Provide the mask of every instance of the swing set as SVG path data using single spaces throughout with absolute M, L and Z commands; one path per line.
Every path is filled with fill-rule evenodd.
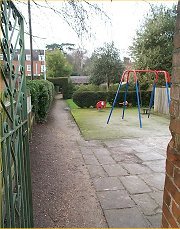
M 121 88 L 123 82 L 126 82 L 126 87 L 125 91 L 124 96 L 122 119 L 124 119 L 125 112 L 126 106 L 126 101 L 129 83 L 129 80 L 131 73 L 133 74 L 136 90 L 137 103 L 138 107 L 138 112 L 139 118 L 140 128 L 142 128 L 142 122 L 140 108 L 140 103 L 139 92 L 140 90 L 139 83 L 137 75 L 137 73 L 154 73 L 154 77 L 153 88 L 151 94 L 149 106 L 149 110 L 148 117 L 149 119 L 151 109 L 153 105 L 154 101 L 154 97 L 156 85 L 160 74 L 162 75 L 163 74 L 165 78 L 166 94 L 167 94 L 168 106 L 170 106 L 170 96 L 168 86 L 169 83 L 170 85 L 170 81 L 171 81 L 169 73 L 167 71 L 157 70 L 127 70 L 125 71 L 124 71 L 122 76 L 117 90 L 109 116 L 107 121 L 107 125 L 109 123 L 113 110 L 117 101 L 118 95 Z

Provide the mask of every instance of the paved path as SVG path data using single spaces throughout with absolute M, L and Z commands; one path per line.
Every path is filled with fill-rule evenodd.
M 66 106 L 63 100 L 56 100 L 54 107 L 49 117 L 48 123 L 40 126 L 36 126 L 31 146 L 32 164 L 33 195 L 34 205 L 35 227 L 161 227 L 161 211 L 164 180 L 166 147 L 169 140 L 170 136 L 151 138 L 111 140 L 112 141 L 84 141 L 80 135 L 78 130 L 68 111 L 64 109 Z
M 80 147 L 86 164 L 87 165 L 96 190 L 97 195 L 101 204 L 103 210 L 109 227 L 161 227 L 162 200 L 165 175 L 164 176 L 165 168 L 165 159 L 166 145 L 170 137 L 159 137 L 161 138 L 137 139 L 127 139 L 112 141 L 107 141 L 95 144 L 89 147 Z

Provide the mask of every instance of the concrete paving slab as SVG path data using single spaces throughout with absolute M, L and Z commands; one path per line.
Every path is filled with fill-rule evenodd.
M 121 140 L 122 139 L 117 139 L 119 140 L 111 140 L 103 141 L 103 144 L 107 146 L 108 148 L 121 147 L 126 147 L 126 143 L 125 145 Z
M 129 174 L 133 175 L 140 174 L 147 174 L 152 173 L 152 170 L 150 169 L 146 166 L 141 164 L 133 163 L 124 163 L 120 164 L 129 172 Z
M 147 185 L 148 183 L 149 187 L 151 187 L 152 190 L 157 191 L 159 190 L 162 191 L 164 190 L 165 174 L 163 173 L 154 173 L 152 174 L 145 174 L 139 175 L 146 183 Z
M 161 136 L 150 137 L 142 138 L 141 137 L 140 142 L 145 145 L 151 147 L 158 147 L 158 145 L 161 149 L 161 147 L 165 149 L 167 148 L 167 145 L 171 138 L 170 132 L 168 131 L 170 133 L 165 134 L 167 135 Z
M 102 147 L 94 148 L 96 147 L 92 148 L 92 149 L 95 155 L 100 155 L 109 156 L 110 154 L 109 150 L 101 146 Z
M 155 152 L 159 153 L 160 154 L 166 158 L 167 147 L 164 148 L 159 146 L 154 148 Z
M 100 191 L 115 190 L 120 190 L 124 189 L 124 187 L 120 181 L 117 177 L 100 177 L 102 178 L 97 178 L 93 179 L 93 182 L 96 189 L 96 191 Z
M 161 172 L 165 173 L 165 163 L 166 163 L 165 159 L 163 160 L 149 161 L 144 162 L 143 164 L 147 166 L 152 170 L 155 172 L 160 172 L 161 174 Z
M 122 167 L 121 165 L 117 164 L 113 164 L 111 165 L 102 165 L 105 170 L 109 176 L 113 176 L 115 177 L 119 176 L 128 175 L 127 171 L 123 168 Z
M 126 163 L 142 163 L 142 160 L 139 158 L 133 153 L 112 153 L 112 156 L 115 161 L 119 163 L 123 162 Z
M 83 155 L 84 160 L 87 165 L 99 165 L 99 163 L 95 156 L 93 155 L 86 154 L 88 155 Z
M 128 191 L 122 190 L 117 190 L 115 191 L 109 191 L 97 192 L 98 197 L 100 201 L 101 205 L 104 210 L 107 209 L 111 209 L 126 208 L 135 206 L 135 204 L 133 200 L 132 200 L 127 192 Z
M 162 207 L 163 201 L 163 191 L 158 191 L 150 193 L 149 194 L 156 202 L 160 207 Z
M 109 175 L 104 171 L 105 170 L 101 167 L 103 166 L 98 165 L 100 166 L 92 165 L 87 165 L 91 178 L 105 177 Z
M 150 147 L 145 145 L 141 143 L 139 145 L 135 145 L 131 146 L 132 149 L 136 151 L 136 153 L 149 153 L 150 150 L 151 152 L 154 148 L 155 147 Z
M 131 197 L 135 202 L 141 209 L 144 214 L 147 215 L 154 215 L 161 210 L 158 204 L 146 193 L 142 194 L 132 195 Z
M 87 141 L 82 138 L 76 141 L 77 142 L 79 146 L 82 146 L 89 147 L 87 146 L 92 147 L 97 147 L 102 145 L 102 144 L 99 140 L 95 140 Z
M 158 153 L 152 152 L 154 151 L 149 151 L 149 153 L 137 153 L 136 156 L 138 157 L 143 161 L 148 161 L 161 160 L 165 159 L 165 157 Z
M 162 220 L 162 214 L 155 214 L 157 215 L 149 216 L 147 218 L 150 223 L 151 223 L 151 227 L 154 228 L 161 228 Z
M 136 138 L 125 138 L 127 139 L 122 139 L 121 142 L 126 145 L 127 148 L 135 146 L 142 144 L 141 143 L 139 140 L 139 138 L 135 139 Z
M 110 156 L 103 155 L 101 154 L 97 154 L 96 156 L 100 164 L 105 165 L 112 164 L 116 164 L 116 161 Z
M 128 147 L 128 146 L 125 147 L 118 147 L 110 148 L 111 153 L 116 154 L 123 154 L 132 153 L 132 154 L 137 152 L 131 148 L 131 146 Z
M 149 137 L 141 138 L 140 140 L 141 144 L 142 144 L 148 147 L 156 147 L 157 145 L 157 141 L 156 140 L 160 138 L 157 136 L 155 137 L 157 138 Z
M 150 226 L 150 225 L 145 219 L 138 209 L 135 207 L 131 208 L 121 209 L 105 210 L 105 216 L 109 227 L 112 228 L 145 228 Z
M 127 191 L 131 193 L 131 194 L 135 194 L 142 193 L 150 192 L 152 191 L 144 181 L 137 176 L 133 175 L 134 176 L 123 176 L 119 177 L 119 178 L 125 187 Z
M 93 155 L 93 152 L 91 148 L 90 147 L 80 146 L 81 153 L 84 155 L 88 155 L 86 154 L 90 155 L 88 154 Z

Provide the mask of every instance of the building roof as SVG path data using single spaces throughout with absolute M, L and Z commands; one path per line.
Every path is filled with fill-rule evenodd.
M 89 82 L 90 76 L 70 76 L 70 80 L 71 79 L 73 84 L 88 84 Z
M 38 60 L 38 56 L 40 55 L 44 55 L 44 50 L 39 50 L 35 49 L 37 50 L 33 50 L 33 60 Z M 20 52 L 20 51 L 18 48 L 15 52 L 14 60 L 18 60 L 18 55 Z M 30 49 L 25 49 L 25 55 L 30 55 Z
M 133 66 L 134 63 L 131 61 L 129 57 L 124 57 L 124 63 L 123 61 L 125 68 L 125 70 L 132 70 Z

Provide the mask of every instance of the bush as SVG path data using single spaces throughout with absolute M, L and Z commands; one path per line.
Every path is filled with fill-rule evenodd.
M 33 107 L 33 111 L 35 114 L 36 121 L 43 122 L 41 121 L 45 121 L 47 114 L 54 96 L 54 86 L 51 82 L 44 80 L 32 80 L 27 82 L 27 88 L 29 88 L 31 95 L 31 100 Z
M 90 84 L 86 85 L 81 85 L 77 87 L 77 91 L 79 92 L 88 91 L 93 91 L 91 92 L 99 91 L 99 86 L 97 86 L 93 84 Z
M 32 106 L 32 111 L 34 112 L 36 117 L 37 117 L 38 111 L 38 105 L 39 89 L 39 84 L 36 82 L 39 80 L 28 80 L 27 83 L 27 89 L 29 89 L 31 96 L 31 101 L 33 108 Z
M 78 91 L 73 94 L 73 102 L 78 106 L 82 108 L 88 108 L 92 106 L 93 107 L 95 107 L 97 102 L 101 100 L 102 100 L 106 101 L 107 99 L 107 92 L 97 91 L 99 92 L 89 91 Z
M 110 85 L 109 90 L 110 91 L 117 91 L 119 84 L 120 83 L 118 83 Z M 129 91 L 134 91 L 135 89 L 135 85 L 133 81 L 129 81 L 128 90 Z M 121 87 L 121 91 L 125 91 L 126 89 L 126 84 L 123 84 Z
M 72 82 L 73 81 L 69 80 L 68 85 L 66 97 L 66 99 L 71 99 L 73 95 L 74 92 L 76 91 L 75 86 Z
M 82 108 L 86 107 L 87 108 L 91 107 L 91 106 L 95 107 L 96 103 L 96 97 L 95 92 L 89 91 L 83 91 L 81 92 L 75 92 L 73 96 L 73 102 L 78 106 Z
M 47 80 L 53 83 L 56 89 L 57 89 L 59 90 L 55 92 L 59 92 L 61 89 L 61 91 L 63 95 L 63 99 L 67 99 L 68 97 L 68 84 L 69 78 L 67 77 L 58 77 L 54 78 L 47 78 Z
M 108 96 L 107 92 L 103 91 L 97 91 L 99 92 L 95 92 L 96 96 L 96 103 L 101 100 L 103 101 L 107 101 L 107 96 Z
M 140 103 L 143 106 L 149 106 L 150 99 L 151 93 L 150 91 L 141 91 L 141 93 L 139 93 Z M 129 91 L 127 94 L 126 101 L 127 101 L 133 105 L 131 106 L 137 106 L 137 104 L 136 91 Z M 119 103 L 124 101 L 124 92 L 122 91 L 120 91 L 117 98 L 115 106 L 119 106 Z M 108 92 L 108 97 L 107 95 L 108 101 L 112 106 L 116 93 L 114 90 L 114 92 L 110 91 L 112 92 Z
M 108 92 L 107 101 L 108 101 L 110 105 L 112 105 L 116 94 L 116 91 L 110 91 Z M 123 98 L 124 92 L 119 92 L 117 98 L 117 100 L 115 101 L 117 101 L 115 105 L 116 106 L 118 107 L 119 106 L 119 102 L 123 102 L 125 100 Z M 129 102 L 128 99 L 127 101 Z
M 100 85 L 98 86 L 93 84 L 89 84 L 87 85 L 76 85 L 75 87 L 75 91 L 81 92 L 84 91 L 90 91 L 99 92 L 97 91 L 107 92 L 107 86 L 105 85 Z M 116 89 L 118 87 L 117 85 Z
M 117 91 L 119 84 L 120 83 L 115 83 L 117 84 L 111 84 L 109 88 L 109 91 Z

